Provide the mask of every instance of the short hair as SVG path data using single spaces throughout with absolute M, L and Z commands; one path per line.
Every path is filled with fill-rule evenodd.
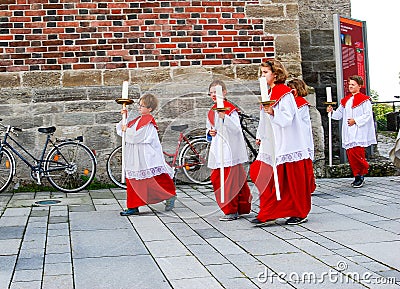
M 157 98 L 152 94 L 149 93 L 145 94 L 139 98 L 139 102 L 142 101 L 143 105 L 144 105 L 148 108 L 151 108 L 153 112 L 154 111 L 157 109 L 159 102 Z
M 308 89 L 306 84 L 303 80 L 299 79 L 292 79 L 294 80 L 290 80 L 287 84 L 290 88 L 296 89 L 297 91 L 298 96 L 304 97 L 308 95 Z
M 364 82 L 362 77 L 358 75 L 353 75 L 349 77 L 348 80 L 348 81 L 352 80 L 356 82 L 359 86 L 363 86 Z
M 288 73 L 281 62 L 276 60 L 270 60 L 272 61 L 268 61 L 261 63 L 261 67 L 269 67 L 274 74 L 275 74 L 276 78 L 274 81 L 275 84 L 284 84 L 288 76 Z
M 213 81 L 212 81 L 210 85 L 209 84 L 209 89 L 210 91 L 211 87 L 215 87 L 215 86 L 219 85 L 221 86 L 223 91 L 227 92 L 227 89 L 225 83 L 221 80 L 217 79 Z

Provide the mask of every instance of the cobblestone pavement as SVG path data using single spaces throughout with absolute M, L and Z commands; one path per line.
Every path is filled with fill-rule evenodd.
M 256 189 L 252 187 L 254 198 L 253 213 L 231 222 L 218 221 L 221 214 L 214 200 L 214 196 L 210 186 L 179 185 L 177 205 L 173 212 L 165 212 L 163 203 L 142 208 L 140 216 L 124 217 L 119 216 L 120 209 L 125 207 L 125 191 L 117 189 L 89 191 L 71 194 L 41 192 L 35 193 L 0 193 L 0 288 L 55 288 L 59 289 L 116 288 L 306 288 L 400 288 L 400 176 L 394 177 L 368 178 L 363 188 L 355 189 L 350 186 L 351 179 L 317 179 L 318 187 L 312 198 L 313 206 L 308 222 L 297 226 L 284 226 L 284 219 L 280 219 L 274 225 L 258 228 L 252 226 L 250 220 L 258 210 Z M 61 201 L 52 205 L 40 205 L 35 202 L 46 200 Z

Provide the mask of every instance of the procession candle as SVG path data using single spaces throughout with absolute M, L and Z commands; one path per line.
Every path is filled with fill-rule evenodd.
M 328 103 L 332 102 L 332 100 L 331 87 L 326 87 L 327 101 Z
M 266 77 L 260 77 L 259 79 L 260 87 L 262 102 L 268 101 L 268 86 L 267 82 Z
M 215 86 L 216 92 L 217 108 L 224 108 L 223 98 L 224 98 L 223 96 L 222 87 L 221 85 L 217 85 Z
M 122 98 L 124 99 L 128 99 L 128 81 L 124 81 L 123 83 L 122 92 Z

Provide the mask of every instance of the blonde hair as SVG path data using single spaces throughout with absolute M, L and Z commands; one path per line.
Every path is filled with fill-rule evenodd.
M 308 94 L 308 89 L 306 84 L 303 80 L 299 79 L 293 79 L 287 83 L 287 87 L 288 85 L 289 87 L 297 90 L 297 95 L 303 97 L 307 96 Z
M 288 76 L 288 73 L 284 67 L 282 63 L 276 60 L 270 60 L 272 61 L 268 61 L 261 63 L 261 67 L 269 67 L 274 75 L 275 73 L 275 78 L 274 83 L 277 84 L 284 84 Z
M 142 101 L 142 104 L 146 106 L 146 107 L 150 109 L 151 107 L 152 111 L 155 111 L 157 109 L 159 102 L 157 98 L 152 94 L 148 94 L 150 93 L 146 94 L 145 94 L 139 98 L 139 102 Z

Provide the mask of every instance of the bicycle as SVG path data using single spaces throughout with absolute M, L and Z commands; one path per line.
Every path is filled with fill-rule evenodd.
M 53 187 L 63 192 L 71 193 L 80 191 L 87 187 L 92 181 L 95 175 L 97 162 L 94 153 L 86 145 L 82 144 L 83 140 L 83 136 L 79 136 L 74 139 L 70 139 L 60 140 L 56 138 L 52 141 L 52 136 L 56 130 L 55 126 L 38 128 L 39 133 L 46 134 L 46 140 L 39 158 L 34 157 L 28 150 L 15 139 L 12 135 L 18 136 L 22 129 L 8 125 L 3 125 L 0 118 L 0 127 L 5 128 L 5 133 L 0 146 L 0 192 L 3 192 L 8 187 L 16 173 L 16 162 L 14 154 L 20 158 L 31 170 L 30 176 L 38 185 L 42 184 L 41 180 L 44 176 Z M 22 154 L 26 154 L 25 158 Z M 46 157 L 44 155 L 48 152 Z
M 248 155 L 249 159 L 249 164 L 251 164 L 256 158 L 258 154 L 258 147 L 253 146 L 251 140 L 248 138 L 251 138 L 253 142 L 254 143 L 256 139 L 256 136 L 254 131 L 256 131 L 259 120 L 257 117 L 253 117 L 245 114 L 246 113 L 240 112 L 239 113 L 240 124 L 241 126 L 245 142 L 247 146 Z
M 174 153 L 163 152 L 168 159 L 167 164 L 176 170 L 177 169 L 181 169 L 187 179 L 194 183 L 202 185 L 209 184 L 211 183 L 210 178 L 211 169 L 207 168 L 209 148 L 210 144 L 205 138 L 188 135 L 183 133 L 188 127 L 187 123 L 184 125 L 171 126 L 171 130 L 179 132 L 178 142 Z M 126 188 L 126 184 L 121 182 L 122 169 L 122 146 L 119 146 L 112 151 L 107 160 L 107 173 L 112 182 L 120 188 Z M 184 143 L 183 148 L 182 143 Z

